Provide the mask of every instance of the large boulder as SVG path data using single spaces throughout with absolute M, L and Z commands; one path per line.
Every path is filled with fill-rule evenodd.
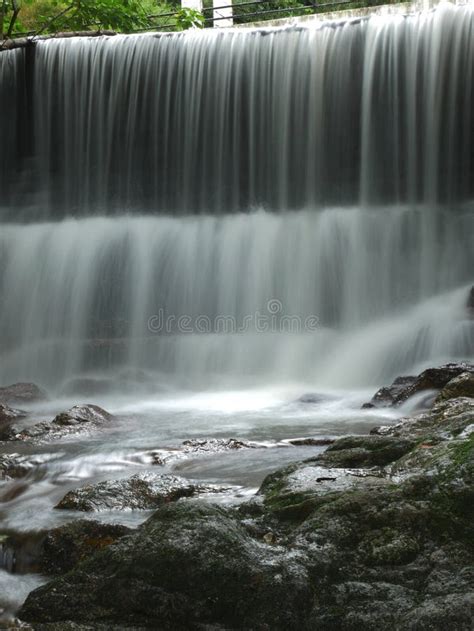
M 472 372 L 464 372 L 449 381 L 439 394 L 435 402 L 436 403 L 442 402 L 451 399 L 462 397 L 469 397 L 474 398 L 474 371 Z
M 415 445 L 416 441 L 404 437 L 371 435 L 372 436 L 351 436 L 338 439 L 321 454 L 314 459 L 314 461 L 325 466 L 337 468 L 342 467 L 350 467 L 367 468 L 384 466 L 400 458 L 411 450 Z
M 242 524 L 227 509 L 202 503 L 188 502 L 167 505 L 158 510 L 136 533 L 104 549 L 69 573 L 30 594 L 20 613 L 21 619 L 38 622 L 63 621 L 108 623 L 112 627 L 116 624 L 140 624 L 155 629 L 194 629 L 201 625 L 221 623 L 225 628 L 274 629 L 303 628 L 303 620 L 308 616 L 311 597 L 306 571 L 293 554 L 289 554 L 282 548 L 262 544 L 252 539 Z
M 417 378 L 413 376 L 401 376 L 396 378 L 390 386 L 385 386 L 379 389 L 372 398 L 370 402 L 364 403 L 362 407 L 364 409 L 389 407 L 396 405 L 407 389 L 413 385 Z
M 204 488 L 178 476 L 172 475 L 161 475 L 147 472 L 134 475 L 126 479 L 104 481 L 82 487 L 68 492 L 61 501 L 57 504 L 56 508 L 78 510 L 87 512 L 109 510 L 124 510 L 128 509 L 141 510 L 147 510 L 154 509 L 165 503 L 177 500 L 183 497 L 190 497 Z
M 3 387 L 0 387 L 0 402 L 8 404 L 26 404 L 45 401 L 48 397 L 45 391 L 35 384 L 31 383 L 16 383 L 11 385 Z
M 101 523 L 96 521 L 81 519 L 64 525 L 49 531 L 45 536 L 41 543 L 39 562 L 41 572 L 47 574 L 65 574 L 80 562 L 90 557 L 96 552 L 112 544 L 133 531 L 125 526 L 118 524 Z
M 85 433 L 96 430 L 113 421 L 115 417 L 111 414 L 98 406 L 91 404 L 81 404 L 73 407 L 67 411 L 60 413 L 50 422 L 41 422 L 16 432 L 11 435 L 11 439 L 18 440 L 27 440 L 31 439 L 40 440 L 49 440 L 60 439 L 72 434 Z
M 101 523 L 96 521 L 81 519 L 63 525 L 48 531 L 35 531 L 9 534 L 0 538 L 3 561 L 2 565 L 9 571 L 22 574 L 34 572 L 49 575 L 57 575 L 66 573 L 82 561 L 91 556 L 96 552 L 117 541 L 122 537 L 134 531 L 120 524 Z
M 474 373 L 474 365 L 467 363 L 461 362 L 459 363 L 451 363 L 435 368 L 429 368 L 416 377 L 398 377 L 391 385 L 380 388 L 375 394 L 370 402 L 363 404 L 363 408 L 397 407 L 415 395 L 425 391 L 436 390 L 440 390 L 446 386 L 451 380 L 466 372 L 470 373 Z

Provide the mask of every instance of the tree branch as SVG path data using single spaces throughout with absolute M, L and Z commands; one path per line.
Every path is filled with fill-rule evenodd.
M 17 1 L 18 0 L 12 0 L 12 7 L 13 11 L 6 36 L 9 38 L 12 34 L 14 26 L 21 8 Z

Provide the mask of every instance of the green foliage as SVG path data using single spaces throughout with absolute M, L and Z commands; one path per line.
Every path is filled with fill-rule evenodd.
M 31 34 L 40 32 L 44 34 L 64 31 L 109 30 L 128 32 L 144 30 L 165 30 L 180 31 L 192 28 L 203 28 L 206 20 L 201 12 L 188 8 L 180 8 L 180 0 L 16 0 L 20 7 L 20 12 L 13 24 L 12 35 Z M 361 0 L 339 6 L 329 7 L 324 0 L 322 5 L 312 5 L 310 0 L 269 0 L 257 5 L 241 5 L 249 0 L 233 0 L 234 8 L 234 20 L 235 24 L 309 14 L 331 10 L 370 6 L 396 0 Z M 13 13 L 13 0 L 0 0 L 0 33 L 7 34 Z M 212 16 L 212 0 L 204 0 L 205 16 Z M 260 15 L 251 15 L 257 12 L 266 12 Z
M 202 13 L 194 9 L 188 8 L 186 7 L 179 10 L 176 15 L 176 26 L 177 30 L 186 30 L 192 28 L 203 28 L 205 24 L 205 19 Z
M 241 23 L 255 22 L 302 15 L 313 13 L 314 10 L 309 2 L 294 0 L 272 0 L 269 2 L 263 2 L 257 5 L 239 6 L 242 2 L 246 2 L 249 0 L 233 0 L 234 7 L 234 12 L 235 16 L 234 21 L 236 24 Z M 256 12 L 268 12 L 261 15 L 250 15 Z
M 102 29 L 109 29 L 126 32 L 144 27 L 148 24 L 146 14 L 139 0 L 71 0 L 72 8 L 71 12 L 67 14 L 64 23 L 68 30 L 85 30 L 92 26 Z

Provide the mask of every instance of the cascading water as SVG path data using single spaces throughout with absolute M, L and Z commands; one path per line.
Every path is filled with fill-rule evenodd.
M 0 156 L 0 299 L 1 382 L 33 380 L 54 389 L 81 374 L 123 375 L 130 369 L 159 373 L 153 380 L 211 388 L 222 381 L 232 384 L 300 381 L 332 387 L 373 385 L 423 363 L 474 356 L 474 332 L 465 305 L 474 267 L 474 130 L 472 105 L 474 80 L 474 10 L 442 4 L 437 10 L 407 17 L 397 16 L 278 29 L 213 31 L 41 41 L 28 49 L 0 53 L 0 137 L 6 150 Z M 265 315 L 265 330 L 259 331 L 254 314 Z
M 83 515 L 80 511 L 53 510 L 66 492 L 84 484 L 139 473 L 170 473 L 226 487 L 213 500 L 233 503 L 256 489 L 266 474 L 287 463 L 315 456 L 321 448 L 306 439 L 369 431 L 375 424 L 389 423 L 418 403 L 415 397 L 403 408 L 378 410 L 360 409 L 377 387 L 396 376 L 453 359 L 474 360 L 474 310 L 466 305 L 474 277 L 474 4 L 466 6 L 443 5 L 426 13 L 334 22 L 314 22 L 288 28 L 211 30 L 170 34 L 41 40 L 22 49 L 0 52 L 0 385 L 29 380 L 47 388 L 49 401 L 18 404 L 27 415 L 1 427 L 0 478 L 9 470 L 23 479 L 0 479 L 0 519 L 2 532 L 21 533 L 28 557 L 25 569 L 10 556 L 22 550 L 0 541 L 0 618 L 14 614 L 29 591 L 46 579 L 21 571 L 36 571 L 32 530 L 45 530 Z M 56 414 L 86 400 L 108 409 L 115 417 L 92 425 L 64 415 L 51 424 Z M 146 518 L 146 511 L 103 511 L 93 519 L 136 524 Z M 229 438 L 254 441 L 251 449 L 235 449 Z M 184 439 L 199 438 L 196 452 Z

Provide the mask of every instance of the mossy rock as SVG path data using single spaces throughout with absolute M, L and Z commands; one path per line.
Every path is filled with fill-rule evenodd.
M 411 450 L 415 446 L 416 441 L 401 437 L 369 435 L 370 436 L 352 436 L 341 438 L 327 448 L 328 449 L 312 461 L 330 467 L 356 468 L 360 467 L 365 468 L 384 466 L 400 458 Z

